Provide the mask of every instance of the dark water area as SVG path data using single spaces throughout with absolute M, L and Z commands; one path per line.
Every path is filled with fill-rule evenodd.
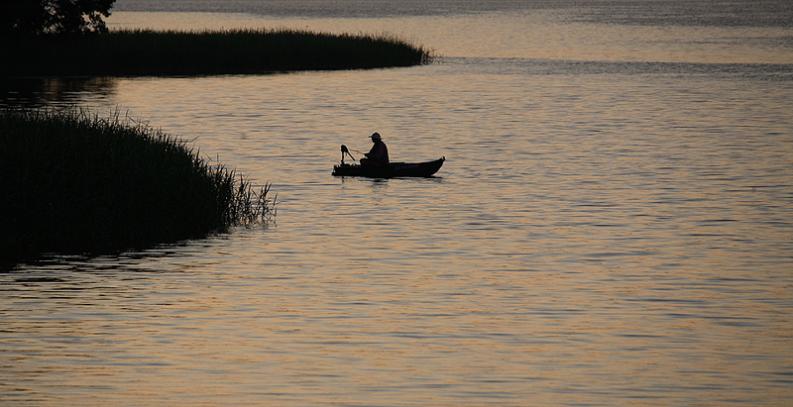
M 408 68 L 242 76 L 14 79 L 4 85 L 0 105 L 78 107 L 101 113 L 119 109 L 194 143 L 203 152 L 235 166 L 260 184 L 272 180 L 280 202 L 275 223 L 120 255 L 88 258 L 49 256 L 0 275 L 0 403 L 11 405 L 269 405 L 424 406 L 497 405 L 786 406 L 793 403 L 793 106 L 793 53 L 786 2 L 365 2 L 157 2 L 158 13 L 126 11 L 152 3 L 120 0 L 110 27 L 184 28 L 283 27 L 339 32 L 393 33 L 433 48 L 442 56 L 436 64 Z M 331 177 L 341 144 L 365 151 L 371 131 L 381 132 L 394 161 L 420 161 L 447 156 L 437 178 L 379 180 Z M 415 6 L 439 12 L 404 12 Z
M 5 78 L 0 81 L 0 101 L 4 106 L 11 107 L 38 108 L 53 104 L 71 104 L 75 99 L 76 95 L 93 94 L 105 97 L 112 95 L 117 82 L 115 78 L 105 77 L 87 77 L 61 78 L 53 77 L 51 78 Z
M 542 75 L 630 75 L 699 76 L 767 81 L 788 81 L 793 79 L 793 64 L 748 64 L 652 62 L 580 61 L 536 60 L 517 58 L 512 59 L 498 58 L 446 58 L 443 63 L 463 69 L 471 69 L 499 73 Z
M 693 1 L 663 0 L 601 0 L 588 2 L 579 2 L 576 6 L 586 10 L 578 17 L 581 21 L 612 24 L 670 26 L 716 26 L 739 27 L 793 27 L 793 8 L 787 1 L 773 0 L 747 1 L 743 0 L 715 0 Z M 561 1 L 562 4 L 570 2 Z

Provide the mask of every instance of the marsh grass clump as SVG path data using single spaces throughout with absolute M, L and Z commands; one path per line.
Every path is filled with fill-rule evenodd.
M 430 51 L 390 35 L 335 34 L 293 30 L 242 29 L 238 30 L 189 32 L 177 31 L 123 30 L 94 35 L 36 35 L 0 37 L 0 44 L 7 55 L 13 55 L 0 68 L 10 76 L 79 75 L 173 75 L 236 74 L 315 70 L 331 70 L 409 66 L 429 63 L 432 58 Z
M 184 142 L 155 129 L 116 115 L 101 117 L 77 111 L 6 110 L 0 112 L 0 207 L 3 230 L 0 240 L 4 263 L 30 258 L 46 252 L 73 253 L 105 253 L 151 246 L 155 244 L 205 236 L 210 233 L 228 230 L 231 226 L 253 224 L 273 214 L 274 201 L 270 196 L 270 185 L 257 189 L 246 178 L 222 165 L 206 160 Z

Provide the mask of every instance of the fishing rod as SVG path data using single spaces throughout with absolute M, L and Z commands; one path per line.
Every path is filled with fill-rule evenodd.
M 359 150 L 353 149 L 349 149 L 349 151 L 352 151 L 362 155 L 365 154 L 364 152 Z

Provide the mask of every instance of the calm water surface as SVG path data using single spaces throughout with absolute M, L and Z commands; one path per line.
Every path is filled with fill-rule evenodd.
M 153 2 L 126 0 L 111 20 L 113 27 L 306 27 L 332 31 L 392 32 L 435 48 L 444 58 L 435 65 L 403 69 L 187 78 L 97 78 L 17 80 L 5 88 L 2 104 L 77 106 L 105 113 L 117 108 L 187 140 L 261 182 L 272 181 L 281 201 L 274 224 L 135 253 L 88 259 L 54 257 L 0 275 L 0 403 L 4 405 L 258 405 L 293 406 L 624 405 L 793 405 L 793 117 L 793 31 L 786 2 L 764 2 L 747 14 L 724 13 L 680 2 L 654 2 L 637 15 L 629 2 L 599 2 L 588 8 L 572 8 L 565 2 L 427 2 L 429 10 L 411 12 L 395 7 L 365 12 L 342 1 L 323 14 L 313 9 L 316 2 L 290 2 L 298 11 L 274 12 L 257 2 L 227 2 L 242 9 L 206 9 L 207 2 L 163 2 L 162 13 L 140 13 Z M 330 177 L 341 143 L 360 150 L 368 149 L 367 135 L 376 130 L 382 133 L 394 160 L 448 159 L 436 178 L 378 180 Z M 726 7 L 744 7 L 755 2 L 728 2 Z

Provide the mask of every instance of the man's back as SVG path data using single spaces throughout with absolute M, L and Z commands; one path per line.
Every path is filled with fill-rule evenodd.
M 379 141 L 375 141 L 369 153 L 366 154 L 367 158 L 379 164 L 389 164 L 389 159 L 387 147 L 384 142 L 377 140 Z

